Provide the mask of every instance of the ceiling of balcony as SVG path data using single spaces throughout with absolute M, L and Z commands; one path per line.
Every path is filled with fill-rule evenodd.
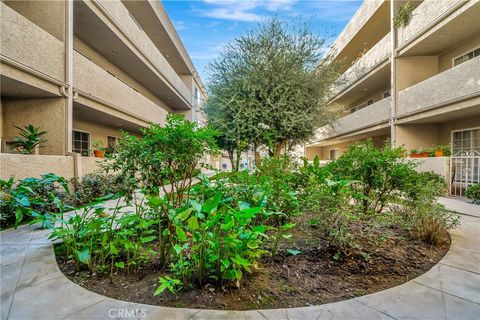
M 390 63 L 386 62 L 380 66 L 376 69 L 366 75 L 359 81 L 355 83 L 346 90 L 339 94 L 332 102 L 333 103 L 343 106 L 349 105 L 360 99 L 364 98 L 370 94 L 382 89 L 390 87 Z
M 61 94 L 54 94 L 23 82 L 1 75 L 0 80 L 0 91 L 2 97 L 17 98 L 44 98 L 59 97 Z
M 156 46 L 170 64 L 178 74 L 189 75 L 193 75 L 193 65 L 176 31 L 160 1 L 155 2 L 141 1 L 128 1 L 122 0 L 122 2 Z
M 465 10 L 453 18 L 447 19 L 405 48 L 400 51 L 402 56 L 417 56 L 438 55 L 443 53 L 463 42 L 470 39 L 480 37 L 480 2 L 478 2 L 467 10 Z
M 359 58 L 362 54 L 370 49 L 390 31 L 390 23 L 389 2 L 385 1 L 381 5 L 361 28 L 349 41 L 341 50 L 338 54 L 335 59 L 340 62 L 343 66 L 344 71 L 350 67 L 355 60 Z M 350 22 L 354 24 L 354 21 Z
M 173 109 L 180 110 L 189 110 L 190 106 L 179 94 L 160 78 L 118 35 L 115 31 L 110 28 L 87 4 L 82 1 L 74 1 L 74 34 L 86 44 L 131 77 L 141 84 L 169 106 Z
M 74 101 L 73 112 L 73 118 L 81 120 L 86 122 L 90 122 L 106 126 L 119 130 L 126 130 L 126 131 L 138 133 L 142 126 L 139 125 L 118 117 L 113 116 L 112 114 L 106 113 L 84 105 Z

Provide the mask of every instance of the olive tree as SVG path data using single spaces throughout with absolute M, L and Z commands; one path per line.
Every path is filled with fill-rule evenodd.
M 266 146 L 272 156 L 288 150 L 296 144 L 308 141 L 314 134 L 316 129 L 331 122 L 332 116 L 326 107 L 331 89 L 337 78 L 337 68 L 325 55 L 325 40 L 312 32 L 306 24 L 285 22 L 275 17 L 260 22 L 254 29 L 225 46 L 220 56 L 209 65 L 210 78 L 208 87 L 209 93 L 204 109 L 209 123 L 220 130 L 231 148 L 236 148 L 245 141 L 256 150 L 261 146 Z

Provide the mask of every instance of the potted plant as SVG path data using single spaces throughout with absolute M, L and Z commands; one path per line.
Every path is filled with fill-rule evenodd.
M 24 154 L 31 154 L 39 147 L 41 143 L 48 141 L 42 137 L 48 132 L 46 131 L 41 131 L 39 127 L 35 127 L 30 124 L 23 128 L 15 126 L 19 131 L 20 136 L 16 136 L 11 142 L 12 146 L 20 152 Z
M 105 151 L 106 149 L 104 144 L 103 141 L 97 140 L 99 141 L 95 141 L 92 143 L 93 151 L 95 157 L 104 158 L 105 156 Z
M 435 157 L 437 157 L 450 156 L 451 152 L 450 151 L 450 146 L 448 145 L 437 145 L 436 147 L 435 145 L 434 151 Z
M 411 158 L 422 158 L 427 157 L 429 156 L 429 152 L 426 150 L 422 148 L 418 148 L 420 149 L 412 149 L 410 155 Z

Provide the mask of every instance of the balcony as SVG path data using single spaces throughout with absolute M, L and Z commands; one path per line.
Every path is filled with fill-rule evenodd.
M 374 127 L 387 123 L 390 118 L 390 98 L 386 98 L 379 101 L 348 115 L 341 118 L 336 122 L 334 123 L 332 128 L 322 128 L 319 140 L 323 140 L 360 131 L 368 131 L 368 129 Z
M 411 19 L 407 26 L 398 30 L 398 42 L 400 48 L 406 43 L 414 39 L 437 20 L 464 1 L 465 0 L 425 0 L 412 12 Z
M 477 71 L 480 70 L 480 58 L 475 58 L 434 76 L 402 91 L 399 92 L 398 97 L 397 116 L 404 116 L 424 111 L 440 106 L 453 103 L 457 101 L 463 100 L 480 95 L 480 73 Z
M 35 70 L 58 81 L 64 81 L 64 67 L 65 63 L 64 52 L 64 44 L 52 35 L 36 25 L 3 3 L 1 3 L 1 28 L 0 44 L 2 60 L 8 59 L 14 62 Z
M 390 34 L 388 34 L 383 38 L 360 58 L 341 76 L 339 85 L 334 90 L 335 99 L 353 87 L 365 76 L 376 69 L 382 66 L 382 64 L 388 61 L 390 50 L 391 39 Z
M 167 113 L 164 109 L 144 96 L 128 85 L 103 69 L 76 51 L 74 54 L 74 81 L 75 89 L 82 96 L 102 102 L 106 105 L 126 114 L 132 115 L 146 123 L 152 122 L 163 123 Z
M 401 56 L 418 56 L 439 55 L 448 50 L 470 39 L 477 38 L 480 31 L 480 20 L 478 17 L 480 10 L 480 1 L 476 0 L 467 1 L 461 0 L 424 0 L 412 13 L 411 19 L 408 25 L 398 30 L 398 54 Z
M 187 87 L 165 58 L 135 20 L 124 5 L 119 1 L 75 1 L 75 35 L 93 49 L 99 53 L 149 90 L 170 106 L 172 109 L 187 110 L 192 107 L 192 92 Z

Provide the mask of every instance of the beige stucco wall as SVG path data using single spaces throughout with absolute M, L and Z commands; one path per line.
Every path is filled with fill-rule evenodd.
M 456 120 L 443 123 L 439 125 L 439 144 L 445 145 L 451 143 L 451 131 L 456 130 L 475 128 L 480 127 L 480 105 L 479 108 L 479 116 L 461 119 Z
M 357 100 L 349 105 L 347 108 L 351 108 L 359 105 L 373 98 L 374 102 L 377 102 L 384 99 L 383 95 L 385 92 L 390 90 L 390 85 L 386 85 L 379 89 L 368 93 L 362 98 Z
M 61 41 L 63 41 L 65 33 L 65 1 L 8 1 L 2 1 L 8 6 L 22 15 Z
M 413 162 L 417 164 L 416 171 L 419 172 L 433 172 L 440 175 L 445 178 L 449 177 L 449 165 L 450 157 L 429 157 L 427 158 L 405 158 L 409 161 Z
M 141 84 L 132 78 L 115 65 L 106 59 L 76 37 L 74 37 L 74 49 L 89 59 L 93 62 L 98 66 L 114 75 L 122 81 L 132 87 L 144 96 L 155 103 L 160 106 L 167 111 L 171 111 L 171 108 L 164 102 L 155 95 L 148 90 Z
M 0 4 L 1 11 L 0 28 L 1 32 L 0 37 L 0 46 L 2 54 L 16 61 L 61 81 L 64 81 L 64 51 L 64 43 L 3 3 L 2 1 Z M 32 1 L 25 1 L 29 3 Z
M 47 140 L 40 149 L 40 154 L 51 155 L 65 155 L 65 141 L 66 137 L 65 126 L 65 116 L 66 100 L 62 98 L 26 99 L 12 99 L 2 98 L 3 132 L 1 137 L 10 139 L 19 134 L 18 131 L 14 126 L 18 126 L 22 127 L 30 124 L 43 130 L 47 131 L 46 137 Z
M 143 54 L 154 66 L 157 72 L 162 75 L 175 90 L 178 94 L 182 96 L 190 103 L 192 102 L 191 97 L 191 91 L 186 87 L 184 83 L 155 45 L 143 30 L 139 28 L 136 22 L 131 17 L 126 7 L 119 1 L 107 1 L 103 0 L 96 2 L 95 8 L 88 4 L 96 12 L 101 11 L 105 11 L 110 19 L 114 20 L 116 25 L 120 26 L 125 33 L 130 37 L 128 42 L 125 38 L 124 42 L 130 45 L 130 41 L 134 42 L 136 46 L 140 49 Z M 119 34 L 122 39 L 124 36 Z M 160 77 L 159 81 L 163 81 Z
M 23 179 L 29 177 L 39 177 L 43 174 L 48 173 L 53 173 L 68 179 L 72 178 L 74 175 L 74 166 L 73 157 L 65 156 L 41 155 L 32 155 L 6 154 L 2 153 L 0 156 L 0 178 L 4 180 L 13 176 L 17 179 Z
M 84 175 L 92 173 L 97 171 L 101 169 L 100 165 L 108 160 L 105 159 L 92 157 L 81 157 L 82 175 Z
M 468 40 L 453 48 L 439 56 L 438 62 L 439 68 L 438 66 L 439 72 L 442 72 L 453 67 L 453 59 L 458 57 L 480 47 L 480 36 L 476 36 Z
M 305 156 L 308 160 L 312 160 L 318 155 L 321 160 L 330 160 L 330 150 L 334 149 L 338 149 L 340 155 L 347 151 L 350 146 L 361 141 L 363 141 L 366 139 L 361 139 L 359 140 L 355 140 L 333 144 L 332 145 L 317 147 L 319 146 L 307 146 L 305 149 Z M 377 136 L 369 138 L 372 140 L 374 147 L 379 148 L 384 147 L 385 143 L 389 138 L 389 136 Z
M 409 152 L 411 149 L 426 148 L 430 148 L 439 143 L 438 142 L 439 133 L 439 129 L 438 125 L 425 123 L 426 124 L 416 124 L 398 125 L 396 129 L 396 137 L 397 145 L 401 146 L 402 144 Z
M 90 95 L 107 103 L 114 106 L 117 110 L 128 113 L 135 116 L 144 121 L 159 123 L 164 124 L 167 111 L 163 108 L 137 91 L 94 63 L 78 52 L 74 52 L 74 81 L 75 89 L 79 90 L 81 95 Z
M 438 73 L 438 56 L 420 56 L 418 57 L 403 57 L 397 59 L 397 90 L 400 91 L 404 89 L 414 85 Z

